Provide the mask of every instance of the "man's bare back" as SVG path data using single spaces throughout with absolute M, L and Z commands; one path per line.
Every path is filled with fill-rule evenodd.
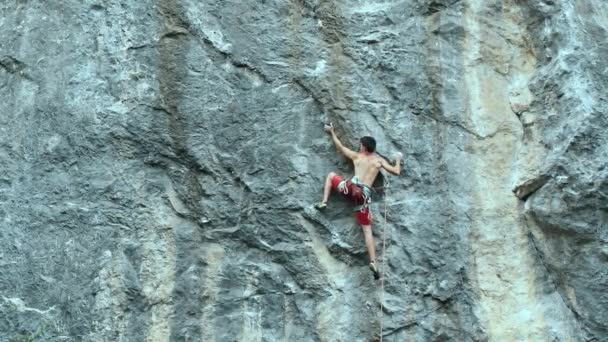
M 382 167 L 382 163 L 381 158 L 374 154 L 357 153 L 353 160 L 354 167 L 355 171 L 355 176 L 358 177 L 361 182 L 371 188 L 379 172 Z

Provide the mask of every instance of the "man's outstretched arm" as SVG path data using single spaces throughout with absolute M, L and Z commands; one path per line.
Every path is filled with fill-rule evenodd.
M 401 170 L 401 166 L 400 164 L 403 157 L 402 153 L 398 152 L 395 157 L 396 161 L 395 165 L 393 166 L 389 164 L 386 160 L 382 158 L 382 167 L 388 171 L 389 172 L 395 175 L 399 175 Z
M 349 149 L 343 145 L 335 133 L 332 123 L 328 125 L 325 125 L 325 131 L 331 134 L 331 137 L 338 151 L 347 157 L 352 160 L 356 157 L 357 153 L 354 151 Z

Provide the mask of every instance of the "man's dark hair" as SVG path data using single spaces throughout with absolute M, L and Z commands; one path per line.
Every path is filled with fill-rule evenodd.
M 366 148 L 366 150 L 371 153 L 375 151 L 376 143 L 375 139 L 373 137 L 369 136 L 365 136 L 360 139 L 361 144 Z

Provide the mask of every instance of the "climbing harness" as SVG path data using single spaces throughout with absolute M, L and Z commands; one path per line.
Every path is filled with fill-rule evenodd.
M 338 189 L 342 194 L 347 195 L 349 194 L 349 185 L 351 184 L 361 189 L 361 196 L 363 200 L 363 203 L 355 207 L 352 211 L 359 211 L 363 212 L 364 210 L 368 208 L 371 202 L 372 189 L 368 186 L 362 182 L 360 180 L 356 175 L 350 179 L 341 181 L 338 186 Z

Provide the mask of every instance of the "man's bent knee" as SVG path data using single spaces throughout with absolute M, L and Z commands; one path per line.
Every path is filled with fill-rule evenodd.
M 328 175 L 328 180 L 331 184 L 332 189 L 336 190 L 339 188 L 339 184 L 343 181 L 343 178 L 341 176 L 334 172 L 330 172 Z

